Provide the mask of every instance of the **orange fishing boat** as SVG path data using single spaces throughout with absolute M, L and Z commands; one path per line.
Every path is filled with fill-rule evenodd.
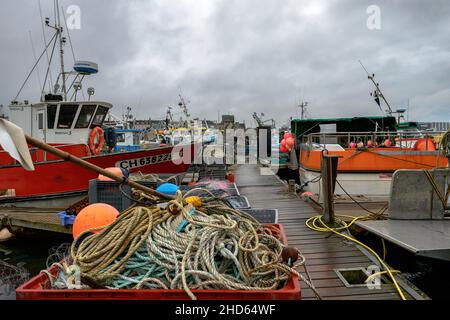
M 429 169 L 448 166 L 448 159 L 441 154 L 440 145 L 441 132 L 422 132 L 414 128 L 400 129 L 394 117 L 367 117 L 365 118 L 354 118 L 293 120 L 293 130 L 296 134 L 299 143 L 299 168 L 300 180 L 305 190 L 321 196 L 321 181 L 320 176 L 322 153 L 338 156 L 337 179 L 335 194 L 340 195 L 363 195 L 373 198 L 389 196 L 392 174 L 398 169 Z M 373 131 L 359 131 L 362 127 Z M 380 127 L 387 130 L 375 131 Z M 348 131 L 340 131 L 339 128 L 344 128 Z

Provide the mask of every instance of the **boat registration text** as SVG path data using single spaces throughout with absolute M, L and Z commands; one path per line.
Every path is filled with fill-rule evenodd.
M 118 167 L 129 170 L 130 169 L 136 168 L 163 162 L 171 161 L 172 157 L 171 153 L 167 153 L 169 154 L 163 154 L 145 157 L 139 158 L 120 161 L 116 162 L 115 166 Z

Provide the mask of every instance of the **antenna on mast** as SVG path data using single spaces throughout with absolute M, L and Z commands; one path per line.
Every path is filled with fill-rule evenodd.
M 382 98 L 388 108 L 386 111 L 391 116 L 393 112 L 389 104 L 381 90 L 378 83 L 374 81 L 375 74 L 370 74 L 364 66 L 360 59 L 358 60 L 368 77 L 368 79 L 372 81 L 376 88 L 373 93 L 370 93 L 371 96 L 373 96 L 375 101 L 378 105 L 379 106 L 381 111 L 383 111 L 381 108 L 380 102 L 380 98 Z
M 64 51 L 63 47 L 66 42 L 66 38 L 62 36 L 63 29 L 61 25 L 59 9 L 59 0 L 55 0 L 54 2 L 55 20 L 55 24 L 53 25 L 50 24 L 50 20 L 47 16 L 45 19 L 45 25 L 55 30 L 56 31 L 55 36 L 55 45 L 57 40 L 59 40 L 60 54 L 60 68 L 61 70 L 55 85 L 55 88 L 58 87 L 57 85 L 59 80 L 60 75 L 62 80 L 61 88 L 64 100 L 67 100 L 66 76 L 64 69 Z M 50 69 L 51 57 L 50 58 L 47 73 L 48 75 L 48 70 Z M 51 54 L 53 55 L 54 46 Z M 56 95 L 56 90 L 55 93 Z
M 57 23 L 56 27 L 58 32 L 59 43 L 60 49 L 60 63 L 61 67 L 62 87 L 62 91 L 64 99 L 64 100 L 68 100 L 67 99 L 66 80 L 64 68 L 64 51 L 63 46 L 64 46 L 66 42 L 66 38 L 62 36 L 63 28 L 61 25 L 59 7 L 59 0 L 55 0 L 55 10 L 57 14 Z
M 304 101 L 302 101 L 301 104 L 300 103 L 298 107 L 301 109 L 301 119 L 302 121 L 305 117 L 308 104 L 308 102 Z

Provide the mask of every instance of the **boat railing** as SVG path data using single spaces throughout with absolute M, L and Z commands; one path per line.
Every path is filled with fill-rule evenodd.
M 319 133 L 311 133 L 302 137 L 301 142 L 310 146 L 314 145 L 318 147 L 326 145 L 339 145 L 345 148 L 352 147 L 371 147 L 380 146 L 404 148 L 413 148 L 419 139 L 423 140 L 428 151 L 428 143 L 433 143 L 437 150 L 440 146 L 440 143 L 445 131 L 379 131 L 377 132 L 331 132 L 327 133 L 323 132 Z

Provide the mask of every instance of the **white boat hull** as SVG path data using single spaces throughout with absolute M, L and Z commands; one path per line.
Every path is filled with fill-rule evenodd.
M 392 177 L 392 173 L 338 173 L 337 180 L 342 186 L 343 190 L 336 182 L 335 195 L 339 195 L 346 196 L 346 194 L 343 189 L 351 196 L 364 196 L 368 198 L 387 198 L 390 193 L 390 188 Z M 319 201 L 321 201 L 322 187 L 322 180 L 317 181 L 319 178 L 320 172 L 311 171 L 300 167 L 299 171 L 301 184 L 303 184 L 308 181 L 316 181 L 308 183 L 304 188 L 305 191 L 308 191 L 319 196 Z

